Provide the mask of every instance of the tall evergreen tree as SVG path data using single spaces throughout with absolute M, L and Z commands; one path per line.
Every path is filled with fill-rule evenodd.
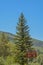
M 17 28 L 16 26 L 17 31 L 15 37 L 14 38 L 16 42 L 15 41 L 16 45 L 16 51 L 17 49 L 16 53 L 16 57 L 15 55 L 16 59 L 16 62 L 19 62 L 20 65 L 23 65 L 28 62 L 26 61 L 28 60 L 26 56 L 25 56 L 27 51 L 31 49 L 32 43 L 31 38 L 29 32 L 29 28 L 27 24 L 26 25 L 27 21 L 26 21 L 24 16 L 22 12 L 19 19 L 19 22 L 17 24 Z

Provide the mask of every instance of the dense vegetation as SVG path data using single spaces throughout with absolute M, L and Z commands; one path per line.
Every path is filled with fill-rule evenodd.
M 4 33 L 5 38 L 4 39 L 8 38 L 8 37 L 10 34 L 9 35 L 2 32 L 3 33 L 2 35 L 1 33 L 0 38 L 1 36 L 0 41 L 0 65 L 18 65 L 16 64 L 20 65 L 17 63 L 15 63 L 15 52 L 14 52 L 16 49 L 15 45 L 13 41 L 7 39 L 6 41 L 8 41 L 6 45 L 6 42 L 4 45 L 3 42 L 1 40 L 3 39 L 3 35 Z M 41 47 L 36 47 L 34 46 L 35 49 L 37 49 L 39 54 L 38 55 L 35 61 L 34 59 L 33 62 L 29 62 L 29 64 L 34 65 L 41 65 L 41 62 L 43 62 L 43 48 Z M 7 54 L 7 55 L 6 56 L 6 54 Z
M 31 42 L 32 39 L 29 34 L 29 30 L 27 29 L 29 29 L 27 25 L 26 26 L 26 22 L 23 14 L 22 13 L 19 19 L 19 23 L 17 25 L 17 31 L 16 35 L 9 36 L 11 35 L 9 34 L 5 34 L 3 31 L 0 35 L 0 65 L 43 65 L 43 46 L 41 47 L 36 47 L 33 43 L 33 42 L 32 40 Z M 27 51 L 30 51 L 34 49 L 37 50 L 38 55 L 37 56 L 36 58 L 31 58 L 30 62 L 25 55 Z M 37 44 L 35 43 L 36 41 L 36 39 L 35 41 L 34 43 Z M 33 46 L 31 45 L 33 44 Z M 42 43 L 43 43 L 43 42 L 42 41 Z M 31 62 L 31 60 L 32 60 L 32 61 Z

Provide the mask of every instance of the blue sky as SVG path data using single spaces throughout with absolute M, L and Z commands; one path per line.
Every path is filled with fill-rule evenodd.
M 43 40 L 43 0 L 0 0 L 0 31 L 10 32 L 11 33 L 15 34 L 16 32 L 16 27 L 18 20 L 19 17 L 21 12 L 23 12 L 28 24 L 30 27 L 30 33 L 31 37 L 38 39 Z

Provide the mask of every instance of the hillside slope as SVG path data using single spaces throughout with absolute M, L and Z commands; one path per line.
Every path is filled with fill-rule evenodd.
M 39 47 L 43 47 L 43 41 L 35 39 L 32 38 L 32 42 L 34 46 Z M 9 41 L 11 42 L 11 40 L 14 44 L 14 34 L 6 32 L 4 32 L 4 34 L 9 37 Z M 2 34 L 3 32 L 1 30 L 0 32 L 0 40 L 2 36 Z

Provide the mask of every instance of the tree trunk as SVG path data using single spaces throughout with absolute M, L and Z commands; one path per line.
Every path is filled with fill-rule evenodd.
M 21 63 L 21 65 L 24 65 L 24 63 Z
M 20 65 L 24 65 L 24 58 L 22 57 L 21 59 L 22 61 Z

